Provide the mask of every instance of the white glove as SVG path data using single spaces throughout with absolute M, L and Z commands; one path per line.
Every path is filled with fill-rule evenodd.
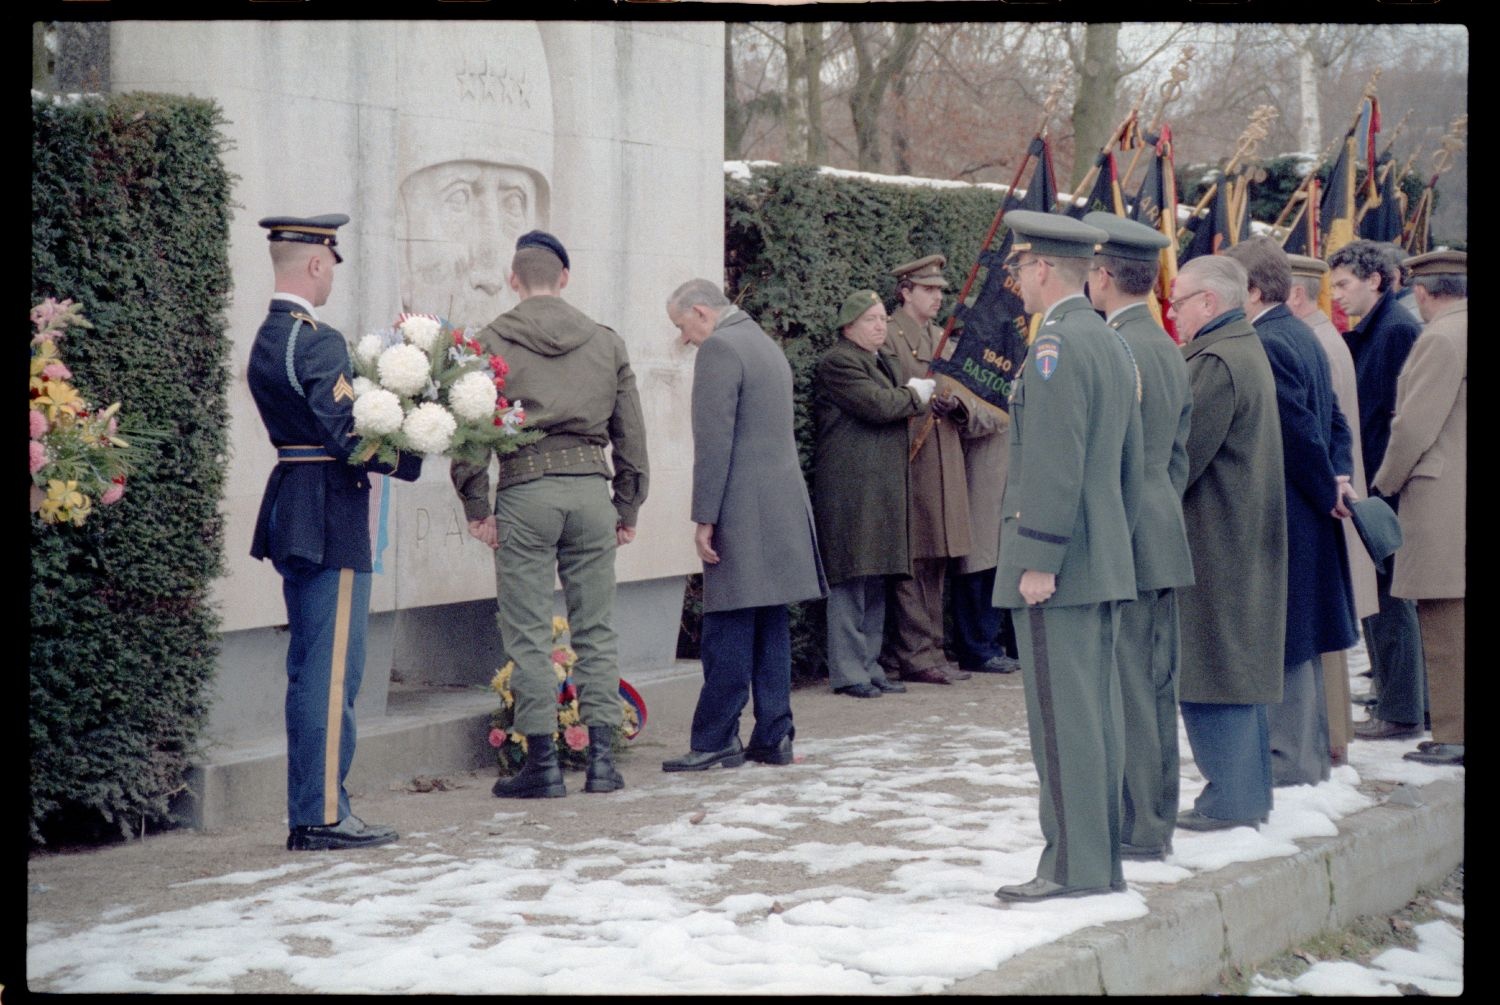
M 908 380 L 905 386 L 916 391 L 921 405 L 926 406 L 934 393 L 936 383 L 935 379 L 914 377 Z

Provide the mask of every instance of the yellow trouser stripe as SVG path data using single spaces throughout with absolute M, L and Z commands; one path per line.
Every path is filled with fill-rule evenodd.
M 352 597 L 355 572 L 351 569 L 342 569 L 340 573 L 329 680 L 324 775 L 324 821 L 331 824 L 338 822 L 339 779 L 342 715 L 344 700 L 346 663 L 352 610 Z

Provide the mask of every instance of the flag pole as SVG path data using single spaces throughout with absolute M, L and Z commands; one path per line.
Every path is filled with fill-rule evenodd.
M 1375 96 L 1377 83 L 1384 70 L 1377 66 L 1361 94 L 1361 99 L 1349 128 L 1334 138 L 1321 154 L 1308 174 L 1294 191 L 1272 224 L 1272 228 L 1279 227 L 1294 203 L 1305 196 L 1305 192 L 1309 179 L 1316 177 L 1325 163 L 1327 163 L 1335 147 L 1347 137 L 1347 133 L 1356 128 L 1363 113 L 1363 102 Z
M 1162 101 L 1147 131 L 1147 135 L 1160 129 L 1168 105 L 1182 94 L 1182 85 L 1189 77 L 1187 67 L 1196 54 L 1194 47 L 1186 46 L 1182 51 L 1178 61 L 1171 69 L 1167 80 L 1159 88 Z M 1144 144 L 1137 148 L 1120 181 L 1122 191 L 1127 189 L 1129 180 L 1135 169 L 1145 148 Z
M 1467 114 L 1455 118 L 1450 125 L 1449 131 L 1443 138 L 1439 149 L 1432 154 L 1433 172 L 1402 234 L 1402 246 L 1409 252 L 1413 250 L 1411 243 L 1418 235 L 1419 224 L 1424 227 L 1430 227 L 1430 221 L 1423 218 L 1430 215 L 1436 184 L 1441 175 L 1448 172 L 1453 167 L 1453 156 L 1464 146 L 1464 134 L 1467 128 Z
M 993 220 L 957 299 L 954 312 L 948 317 L 941 337 L 933 353 L 933 360 L 940 359 L 955 325 L 957 305 L 966 301 L 978 274 L 981 256 L 990 246 L 1001 225 L 1007 206 L 1030 161 L 1032 141 L 1028 141 L 1026 152 Z M 1060 76 L 1050 88 L 1034 137 L 1045 142 L 1049 124 L 1066 85 L 1066 76 Z M 914 459 L 932 430 L 935 420 L 930 410 L 909 449 L 909 463 Z M 931 376 L 932 370 L 930 362 L 926 375 Z
M 1069 198 L 1070 209 L 1090 189 L 1102 167 L 1102 163 L 1114 145 L 1119 142 L 1132 123 L 1138 119 L 1140 105 L 1147 92 L 1144 90 L 1125 118 L 1112 132 L 1095 158 L 1094 163 Z
M 1249 123 L 1239 139 L 1234 153 L 1222 172 L 1223 181 L 1227 186 L 1232 180 L 1231 175 L 1239 168 L 1242 160 L 1248 160 L 1268 134 L 1270 124 L 1279 114 L 1274 105 L 1261 105 L 1252 111 Z M 1189 214 L 1190 224 L 1202 216 L 1205 209 L 1216 193 L 1220 182 L 1216 180 L 1205 192 Z

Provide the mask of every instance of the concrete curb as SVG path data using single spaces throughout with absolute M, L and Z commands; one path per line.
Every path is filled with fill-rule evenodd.
M 1310 841 L 1302 852 L 1288 858 L 1240 863 L 1149 892 L 1150 915 L 1127 922 L 1086 929 L 1016 957 L 992 971 L 959 981 L 945 993 L 1027 995 L 1090 994 L 1199 994 L 1232 968 L 1248 969 L 1327 929 L 1345 927 L 1360 916 L 1397 910 L 1422 887 L 1436 884 L 1464 860 L 1464 786 L 1461 780 L 1443 780 L 1418 787 L 1400 786 L 1386 802 L 1341 819 L 1338 836 Z

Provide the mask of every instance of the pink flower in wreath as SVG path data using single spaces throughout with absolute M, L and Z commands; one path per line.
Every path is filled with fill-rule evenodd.
M 64 364 L 60 362 L 53 362 L 44 366 L 42 370 L 42 374 L 46 379 L 53 380 L 66 380 L 71 379 L 72 374 L 69 368 Z
M 112 480 L 110 487 L 100 496 L 100 503 L 103 505 L 110 505 L 117 502 L 122 498 L 125 491 L 125 477 L 121 475 Z
M 30 473 L 35 474 L 49 463 L 46 450 L 43 444 L 36 440 L 30 440 L 29 445 L 29 455 Z
M 573 725 L 565 728 L 563 732 L 563 740 L 572 751 L 583 751 L 589 744 L 589 738 L 587 729 L 580 725 Z
M 39 439 L 47 433 L 49 426 L 45 416 L 39 409 L 29 409 L 29 418 L 30 438 L 34 440 Z
M 562 665 L 568 663 L 568 653 L 562 648 L 557 648 L 552 651 L 551 658 L 554 664 Z
M 498 728 L 493 728 L 488 735 L 488 742 L 494 748 L 499 748 L 504 745 L 506 738 L 506 733 Z

